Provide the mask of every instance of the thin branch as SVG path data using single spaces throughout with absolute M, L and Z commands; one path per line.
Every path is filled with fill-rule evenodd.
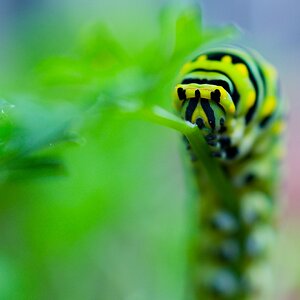
M 175 115 L 167 111 L 160 107 L 156 106 L 148 108 L 140 105 L 127 102 L 121 102 L 116 105 L 114 103 L 113 108 L 117 109 L 123 114 L 127 114 L 132 117 L 152 122 L 175 130 L 185 135 L 189 142 L 193 151 L 199 160 L 199 162 L 203 167 L 203 169 L 207 176 L 215 193 L 222 199 L 226 207 L 232 210 L 237 202 L 237 197 L 231 184 L 220 167 L 218 162 L 215 158 L 211 156 L 211 153 L 200 131 L 196 125 L 181 119 Z

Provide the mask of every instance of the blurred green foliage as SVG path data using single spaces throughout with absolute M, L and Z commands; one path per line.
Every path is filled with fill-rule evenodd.
M 2 93 L 6 100 L 0 101 L 0 180 L 1 198 L 0 299 L 102 299 L 151 300 L 181 299 L 185 289 L 186 262 L 185 258 L 188 235 L 186 207 L 187 194 L 184 176 L 178 151 L 180 142 L 176 134 L 166 129 L 139 121 L 125 119 L 111 111 L 102 110 L 103 102 L 124 100 L 141 102 L 146 105 L 158 104 L 170 110 L 173 84 L 180 65 L 202 45 L 233 36 L 235 29 L 231 27 L 216 29 L 204 29 L 201 23 L 201 16 L 198 8 L 165 7 L 158 11 L 151 23 L 136 24 L 137 34 L 122 38 L 123 26 L 118 26 L 118 34 L 113 33 L 105 22 L 86 26 L 72 44 L 63 44 L 65 48 L 62 54 L 49 57 L 45 52 L 48 43 L 51 50 L 51 41 L 46 36 L 30 47 L 32 54 L 26 59 L 22 49 L 28 54 L 28 45 L 20 44 L 17 53 L 23 59 L 13 75 L 2 80 Z M 30 26 L 27 32 L 25 28 L 23 34 L 29 37 L 35 36 L 36 26 Z M 55 26 L 47 31 L 59 36 L 59 26 Z M 133 22 L 135 16 L 128 11 L 128 23 Z M 157 31 L 152 34 L 153 23 Z

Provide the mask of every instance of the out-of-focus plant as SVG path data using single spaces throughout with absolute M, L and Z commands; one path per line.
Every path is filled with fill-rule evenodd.
M 3 183 L 13 180 L 23 180 L 36 177 L 47 176 L 62 175 L 65 171 L 64 164 L 60 157 L 51 150 L 62 143 L 71 142 L 76 142 L 77 137 L 69 132 L 72 120 L 70 111 L 51 111 L 44 109 L 30 101 L 16 104 L 11 104 L 3 99 L 0 103 L 0 110 L 1 114 L 0 119 L 0 173 L 0 182 Z M 69 113 L 69 117 L 65 118 L 65 113 Z
M 135 49 L 134 45 L 136 37 L 126 41 L 131 47 L 125 47 L 109 30 L 105 24 L 97 24 L 89 27 L 81 37 L 77 52 L 72 55 L 46 59 L 37 65 L 36 70 L 29 79 L 32 94 L 36 97 L 40 96 L 42 100 L 71 101 L 79 106 L 84 114 L 86 107 L 91 107 L 93 111 L 105 109 L 105 105 L 116 104 L 115 108 L 120 108 L 116 113 L 122 112 L 122 100 L 136 101 L 146 107 L 159 104 L 170 108 L 170 99 L 173 81 L 179 65 L 187 56 L 200 47 L 211 42 L 228 38 L 235 33 L 235 27 L 227 27 L 219 29 L 202 29 L 200 11 L 197 7 L 187 9 L 183 11 L 168 7 L 161 10 L 158 19 L 159 30 L 155 39 L 144 43 L 142 49 Z M 33 158 L 31 154 L 60 142 L 72 139 L 67 133 L 67 128 L 71 125 L 72 117 L 69 111 L 65 111 L 58 104 L 58 109 L 64 111 L 58 118 L 57 113 L 50 113 L 45 109 L 33 104 L 25 98 L 22 102 L 18 101 L 18 105 L 10 103 L 4 100 L 0 103 L 1 107 L 1 142 L 2 172 L 13 171 L 8 168 L 19 168 L 20 176 L 32 162 L 32 168 L 38 170 L 61 170 L 61 162 L 55 159 Z M 142 34 L 138 41 L 144 40 Z M 2 175 L 7 178 L 11 175 Z M 128 102 L 129 108 L 132 103 Z
M 83 32 L 77 45 L 72 45 L 72 52 L 58 57 L 51 57 L 37 64 L 34 72 L 18 81 L 24 85 L 24 93 L 18 96 L 21 100 L 15 101 L 14 90 L 5 94 L 9 96 L 9 102 L 1 102 L 0 187 L 3 195 L 2 232 L 4 249 L 0 252 L 0 274 L 8 273 L 6 287 L 0 288 L 0 298 L 17 299 L 180 299 L 183 291 L 185 243 L 187 239 L 187 232 L 183 228 L 185 215 L 172 182 L 159 186 L 162 178 L 171 177 L 170 168 L 180 168 L 172 159 L 164 168 L 161 162 L 178 153 L 165 140 L 167 136 L 141 122 L 125 121 L 121 116 L 134 105 L 143 108 L 136 113 L 135 117 L 149 118 L 142 113 L 148 112 L 157 104 L 171 111 L 171 93 L 176 72 L 187 56 L 206 44 L 232 36 L 236 32 L 233 27 L 214 29 L 203 29 L 198 7 L 183 9 L 168 7 L 161 10 L 156 19 L 157 32 L 151 39 L 147 35 L 147 24 L 142 24 L 139 34 L 121 41 L 122 28 L 118 28 L 120 37 L 111 32 L 105 23 L 93 25 Z M 70 133 L 73 126 L 77 127 L 80 119 L 80 134 L 87 142 L 80 147 L 71 149 L 65 145 L 78 139 Z M 57 181 L 31 182 L 27 179 L 65 174 L 67 168 L 69 176 Z M 28 95 L 39 102 L 27 101 Z M 127 20 L 132 21 L 134 16 L 129 16 Z
M 196 7 L 181 10 L 168 7 L 161 10 L 157 17 L 158 33 L 149 42 L 146 34 L 128 38 L 125 44 L 109 30 L 105 23 L 93 25 L 87 30 L 82 35 L 77 52 L 70 56 L 57 58 L 51 58 L 43 62 L 38 69 L 39 78 L 49 97 L 67 97 L 73 101 L 85 99 L 89 101 L 93 101 L 102 95 L 109 97 L 110 101 L 117 101 L 121 99 L 137 99 L 147 105 L 159 104 L 170 107 L 170 98 L 171 88 L 179 66 L 184 60 L 203 45 L 231 37 L 237 30 L 232 26 L 216 29 L 204 29 L 201 24 L 200 10 Z M 137 39 L 139 47 L 135 46 Z

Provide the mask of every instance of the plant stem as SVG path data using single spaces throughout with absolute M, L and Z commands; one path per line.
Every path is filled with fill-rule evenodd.
M 211 153 L 200 131 L 196 125 L 181 119 L 175 115 L 167 111 L 160 107 L 156 106 L 148 108 L 137 105 L 122 103 L 123 104 L 119 106 L 120 112 L 158 124 L 177 130 L 186 136 L 193 150 L 204 170 L 211 185 L 212 192 L 216 193 L 223 202 L 225 207 L 233 211 L 236 209 L 237 197 L 231 184 L 220 167 L 218 162 L 215 158 L 211 156 Z
M 213 193 L 217 194 L 218 198 L 222 199 L 222 203 L 224 203 L 225 208 L 231 211 L 236 211 L 236 204 L 238 200 L 236 194 L 232 185 L 226 177 L 223 171 L 220 167 L 220 165 L 216 158 L 212 157 L 210 150 L 201 133 L 197 126 L 189 127 L 186 134 L 185 134 L 191 146 L 191 147 L 198 159 L 203 171 L 206 175 L 209 180 L 210 186 Z

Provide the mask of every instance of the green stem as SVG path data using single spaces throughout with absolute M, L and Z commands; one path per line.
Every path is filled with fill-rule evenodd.
M 150 108 L 130 104 L 126 103 L 122 103 L 118 108 L 121 112 L 129 115 L 138 118 L 162 125 L 166 127 L 174 129 L 184 134 L 190 143 L 191 147 L 198 159 L 211 184 L 212 192 L 216 193 L 220 199 L 222 199 L 226 207 L 232 211 L 234 211 L 237 203 L 237 197 L 231 184 L 220 167 L 218 162 L 215 158 L 211 156 L 211 153 L 200 131 L 196 125 L 181 119 L 175 115 L 167 111 L 160 107 L 155 106 Z
M 194 125 L 190 123 L 186 122 L 175 115 L 167 111 L 162 108 L 157 106 L 149 107 L 143 107 L 139 105 L 126 105 L 123 103 L 119 108 L 121 113 L 130 115 L 131 116 L 164 126 L 173 129 L 182 133 L 186 135 L 189 131 Z
M 237 206 L 236 205 L 238 199 L 232 185 L 226 177 L 223 171 L 220 167 L 220 165 L 216 158 L 212 157 L 211 152 L 206 143 L 203 136 L 197 126 L 193 126 L 195 127 L 190 128 L 186 134 L 185 134 L 190 144 L 193 151 L 197 157 L 202 168 L 201 169 L 205 172 L 208 179 L 213 193 L 217 194 L 218 198 L 221 199 L 225 207 L 231 211 L 235 211 Z

